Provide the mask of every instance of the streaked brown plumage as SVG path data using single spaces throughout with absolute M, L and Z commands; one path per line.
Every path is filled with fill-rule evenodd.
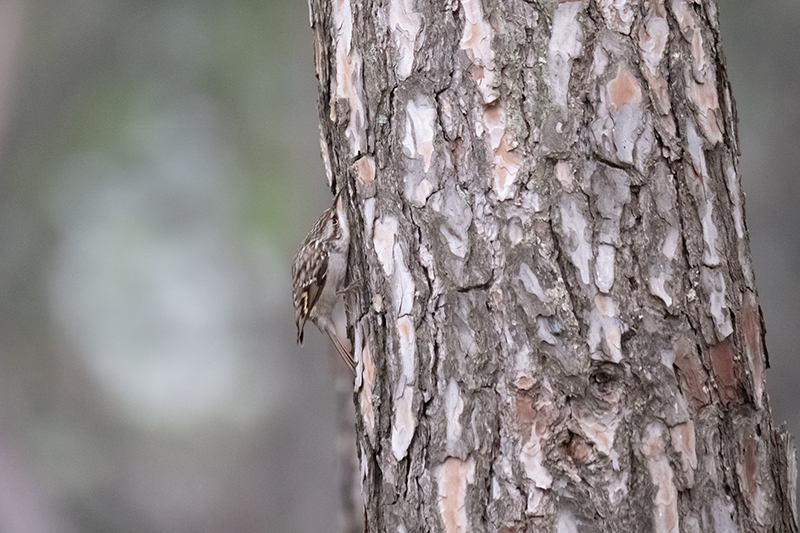
M 355 373 L 355 365 L 351 353 L 345 346 L 346 339 L 340 338 L 341 333 L 337 333 L 336 320 L 333 314 L 337 307 L 346 275 L 349 244 L 349 228 L 341 192 L 334 199 L 333 206 L 324 212 L 315 224 L 301 245 L 294 259 L 292 268 L 293 286 L 292 294 L 297 328 L 297 342 L 302 344 L 304 326 L 307 320 L 311 320 L 322 332 L 328 335 L 345 364 Z

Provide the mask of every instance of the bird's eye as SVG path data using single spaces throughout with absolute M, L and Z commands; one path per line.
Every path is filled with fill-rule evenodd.
M 339 217 L 335 216 L 332 218 L 332 222 L 334 226 L 338 226 L 339 224 L 338 218 Z

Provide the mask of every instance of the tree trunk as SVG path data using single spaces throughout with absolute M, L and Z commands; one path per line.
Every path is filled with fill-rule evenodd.
M 310 0 L 320 98 L 322 148 L 332 189 L 345 187 L 351 206 L 351 279 L 359 281 L 348 310 L 359 371 L 356 382 L 357 437 L 369 532 L 589 531 L 726 532 L 796 531 L 795 447 L 787 433 L 774 427 L 763 382 L 767 358 L 749 251 L 737 165 L 736 114 L 721 56 L 716 3 L 712 0 L 639 0 L 549 1 Z

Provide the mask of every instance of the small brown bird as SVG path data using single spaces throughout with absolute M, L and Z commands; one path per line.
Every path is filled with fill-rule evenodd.
M 349 345 L 349 340 L 340 338 L 336 328 L 335 310 L 344 308 L 337 305 L 341 296 L 347 270 L 350 233 L 341 191 L 336 196 L 332 207 L 324 212 L 302 243 L 295 256 L 292 267 L 293 288 L 292 294 L 295 311 L 297 331 L 297 343 L 303 344 L 303 331 L 306 320 L 310 319 L 320 331 L 328 335 L 342 359 L 355 375 L 355 364 L 352 356 L 345 344 Z

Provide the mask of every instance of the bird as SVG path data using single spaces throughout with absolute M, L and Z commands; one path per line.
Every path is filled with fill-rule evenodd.
M 350 237 L 349 226 L 341 189 L 334 199 L 333 205 L 322 214 L 303 241 L 294 258 L 292 266 L 292 294 L 297 332 L 297 342 L 302 345 L 304 327 L 307 320 L 311 320 L 319 330 L 329 337 L 341 358 L 351 371 L 355 375 L 355 364 L 352 354 L 345 344 L 350 345 L 349 341 L 340 335 L 344 332 L 337 331 L 337 317 L 335 313 L 344 308 L 337 305 L 344 291 L 343 287 L 347 271 Z

